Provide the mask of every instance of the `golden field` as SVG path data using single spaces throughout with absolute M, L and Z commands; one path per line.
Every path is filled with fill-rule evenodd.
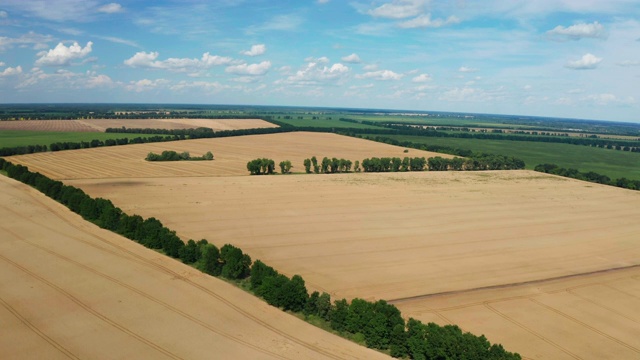
M 0 175 L 0 280 L 0 322 L 3 326 L 0 341 L 0 359 L 85 359 L 108 358 L 139 359 L 209 359 L 213 358 L 290 359 L 343 359 L 386 358 L 381 354 L 326 332 L 268 305 L 234 286 L 95 226 L 32 188 L 5 177 Z
M 246 161 L 259 157 L 293 161 L 295 171 L 302 171 L 302 160 L 313 155 L 361 160 L 373 156 L 435 156 L 412 149 L 406 155 L 402 148 L 333 134 L 293 133 L 149 144 L 16 156 L 8 159 L 78 187 L 93 196 L 109 198 L 127 213 L 158 218 L 185 240 L 205 238 L 219 245 L 230 243 L 288 275 L 301 274 L 311 290 L 327 291 L 335 298 L 385 299 L 398 305 L 404 315 L 443 324 L 451 322 L 532 359 L 579 359 L 632 358 L 640 356 L 640 305 L 639 240 L 640 193 L 528 171 L 454 172 L 421 172 L 413 173 L 247 176 Z M 211 150 L 217 159 L 211 162 L 147 163 L 143 159 L 148 151 L 189 151 L 196 156 Z
M 0 121 L 0 130 L 18 130 L 41 131 L 68 132 L 103 132 L 108 128 L 119 128 L 123 127 L 130 128 L 175 129 L 187 129 L 201 127 L 211 128 L 215 131 L 278 127 L 277 125 L 258 119 L 88 119 L 86 120 L 31 120 L 9 121 Z

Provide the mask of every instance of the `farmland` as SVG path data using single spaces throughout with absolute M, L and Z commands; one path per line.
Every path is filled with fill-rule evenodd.
M 491 140 L 410 136 L 386 135 L 389 137 L 401 141 L 408 141 L 422 144 L 447 146 L 481 152 L 510 155 L 524 160 L 527 168 L 532 170 L 537 164 L 553 163 L 563 167 L 574 168 L 584 171 L 593 171 L 614 178 L 626 177 L 633 179 L 640 179 L 640 153 L 636 153 L 589 147 L 566 144 L 535 142 L 524 142 L 504 140 Z
M 232 242 L 287 274 L 302 274 L 310 289 L 330 292 L 335 299 L 342 296 L 389 300 L 398 305 L 405 315 L 442 324 L 455 323 L 474 333 L 483 334 L 528 358 L 564 358 L 565 350 L 584 355 L 588 348 L 577 350 L 583 336 L 599 346 L 597 354 L 638 355 L 637 271 L 617 288 L 632 294 L 625 296 L 614 290 L 606 292 L 595 291 L 598 298 L 579 299 L 559 292 L 546 295 L 538 290 L 545 282 L 515 288 L 519 294 L 541 294 L 540 298 L 511 299 L 511 286 L 483 291 L 496 304 L 476 305 L 475 294 L 465 295 L 466 290 L 532 281 L 635 265 L 640 254 L 640 246 L 636 240 L 639 196 L 635 192 L 524 171 L 507 172 L 370 174 L 195 178 L 104 180 L 77 180 L 68 182 L 95 196 L 108 196 L 127 211 L 161 219 L 185 238 L 206 238 Z M 556 329 L 545 337 L 543 329 L 523 330 L 516 324 L 525 323 L 531 327 L 541 322 Z M 603 324 L 602 316 L 610 311 L 595 311 L 606 305 L 622 323 Z M 447 296 L 405 301 L 411 297 L 448 292 Z M 583 305 L 591 300 L 599 302 L 579 312 L 572 309 L 576 302 Z M 559 307 L 561 314 L 540 306 L 535 301 Z M 563 285 L 571 289 L 580 276 Z M 508 319 L 498 315 L 490 309 L 507 313 Z M 462 309 L 448 307 L 460 302 Z
M 248 174 L 246 167 L 247 162 L 258 157 L 266 157 L 279 160 L 290 160 L 294 165 L 294 171 L 303 172 L 303 159 L 313 157 L 342 157 L 353 160 L 361 160 L 366 157 L 375 156 L 417 156 L 431 157 L 439 154 L 416 150 L 405 153 L 403 148 L 333 134 L 296 132 L 291 133 L 194 140 L 87 149 L 71 151 L 40 153 L 24 156 L 7 157 L 7 159 L 33 168 L 48 176 L 56 179 L 156 177 L 187 176 L 224 176 Z M 160 153 L 165 150 L 171 150 L 179 152 L 187 151 L 196 154 L 203 154 L 209 151 L 213 152 L 216 160 L 209 162 L 184 162 L 179 164 L 157 163 L 149 163 L 144 160 L 149 152 Z
M 207 359 L 213 356 L 224 358 L 276 358 L 281 359 L 322 358 L 343 359 L 380 358 L 384 356 L 307 324 L 270 306 L 223 281 L 203 274 L 192 268 L 158 254 L 126 239 L 88 223 L 59 204 L 27 186 L 0 176 L 0 216 L 3 220 L 0 230 L 0 320 L 3 325 L 3 335 L 0 339 L 0 357 L 28 359 L 99 358 L 170 358 Z
M 327 133 L 292 132 L 288 133 L 134 145 L 35 154 L 6 158 L 86 191 L 91 196 L 108 198 L 127 213 L 158 218 L 184 240 L 206 238 L 218 245 L 231 243 L 289 276 L 301 273 L 309 289 L 329 292 L 335 298 L 386 299 L 400 308 L 405 316 L 442 324 L 453 323 L 532 359 L 595 358 L 636 358 L 640 352 L 638 325 L 640 245 L 637 241 L 640 193 L 528 171 L 379 173 L 362 173 L 321 175 L 303 174 L 302 160 L 315 155 L 359 160 L 374 156 L 434 156 L 438 154 L 398 147 Z M 578 157 L 586 164 L 612 162 L 625 177 L 634 172 L 627 152 L 591 149 L 612 156 L 602 160 L 584 151 L 592 148 L 560 144 L 540 144 L 546 148 L 562 145 L 563 149 L 534 149 L 532 156 L 555 152 L 555 159 Z M 295 175 L 247 176 L 246 162 L 259 156 L 293 162 Z M 197 154 L 213 151 L 214 162 L 145 163 L 146 154 L 165 150 L 188 151 Z M 516 144 L 490 152 L 519 156 Z M 454 147 L 453 139 L 435 139 Z M 151 255 L 155 262 L 171 260 Z M 193 279 L 205 278 L 199 273 L 193 272 Z

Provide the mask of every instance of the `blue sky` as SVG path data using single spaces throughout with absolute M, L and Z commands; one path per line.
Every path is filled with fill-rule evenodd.
M 636 0 L 487 0 L 483 1 L 375 0 L 217 0 L 103 1 L 95 0 L 0 0 L 0 102 L 120 102 L 285 105 L 399 109 L 514 114 L 629 121 L 640 121 L 640 3 Z

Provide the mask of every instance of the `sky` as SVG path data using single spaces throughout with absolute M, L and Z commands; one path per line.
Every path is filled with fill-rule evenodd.
M 0 103 L 167 103 L 272 105 L 391 109 L 508 114 L 640 122 L 640 2 L 636 0 L 343 0 L 158 0 L 154 1 L 126 0 L 0 0 Z

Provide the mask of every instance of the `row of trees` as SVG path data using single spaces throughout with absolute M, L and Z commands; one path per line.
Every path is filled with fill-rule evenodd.
M 640 180 L 631 180 L 623 177 L 613 180 L 607 176 L 592 171 L 586 172 L 580 172 L 579 170 L 571 168 L 564 168 L 554 164 L 539 164 L 534 169 L 535 171 L 547 173 L 576 179 L 586 181 L 619 187 L 634 190 L 640 190 Z
M 525 135 L 520 134 L 488 133 L 466 132 L 445 132 L 436 130 L 429 128 L 418 127 L 410 125 L 390 124 L 376 124 L 379 126 L 384 126 L 390 129 L 397 130 L 397 135 L 406 135 L 436 137 L 461 138 L 470 139 L 495 140 L 525 141 L 534 142 L 559 143 L 597 147 L 627 151 L 640 152 L 640 143 L 636 140 L 591 138 L 591 137 L 553 136 Z
M 144 219 L 137 215 L 127 215 L 108 200 L 99 198 L 93 199 L 80 189 L 62 184 L 39 173 L 30 172 L 27 167 L 15 165 L 0 158 L 0 167 L 11 177 L 32 186 L 103 228 L 111 230 L 152 249 L 160 249 L 167 254 L 214 276 L 220 276 L 233 280 L 248 280 L 252 292 L 274 306 L 296 312 L 328 322 L 332 328 L 373 348 L 390 351 L 392 356 L 416 359 L 439 358 L 474 359 L 522 359 L 519 355 L 505 351 L 500 345 L 491 345 L 485 337 L 462 332 L 457 326 L 440 326 L 434 323 L 424 324 L 411 318 L 406 324 L 400 312 L 396 307 L 381 300 L 374 302 L 358 299 L 348 302 L 345 298 L 331 302 L 330 294 L 314 292 L 309 296 L 304 280 L 299 274 L 289 278 L 259 260 L 253 262 L 249 256 L 233 245 L 227 244 L 219 249 L 205 239 L 199 241 L 189 240 L 186 244 L 171 230 L 165 227 L 155 218 Z
M 367 158 L 362 161 L 362 169 L 366 172 L 403 172 L 411 170 L 412 171 L 421 171 L 425 170 L 425 165 L 427 164 L 427 160 L 423 157 L 416 157 L 412 158 L 406 157 L 403 159 L 396 157 L 386 157 L 380 158 L 374 157 L 372 158 Z
M 325 156 L 319 164 L 317 159 L 314 155 L 313 157 L 305 159 L 303 163 L 306 173 L 312 173 L 311 169 L 313 166 L 313 173 L 319 174 L 320 173 L 337 173 L 350 172 L 353 164 L 351 160 L 342 159 L 334 158 L 330 159 Z M 356 172 L 360 171 L 359 167 L 359 163 L 360 162 L 356 161 L 354 169 Z
M 178 153 L 175 151 L 164 150 L 161 154 L 157 154 L 152 152 L 148 153 L 148 154 L 145 160 L 150 161 L 194 161 L 207 160 L 209 161 L 214 159 L 213 153 L 209 151 L 202 156 L 198 157 L 192 157 L 189 152 Z
M 180 140 L 182 139 L 178 136 L 160 136 L 155 136 L 130 138 L 99 140 L 95 139 L 90 141 L 70 142 L 57 142 L 53 143 L 48 146 L 44 145 L 35 145 L 12 147 L 5 147 L 0 149 L 0 156 L 7 156 L 28 154 L 41 152 L 69 150 L 122 145 L 161 142 Z

